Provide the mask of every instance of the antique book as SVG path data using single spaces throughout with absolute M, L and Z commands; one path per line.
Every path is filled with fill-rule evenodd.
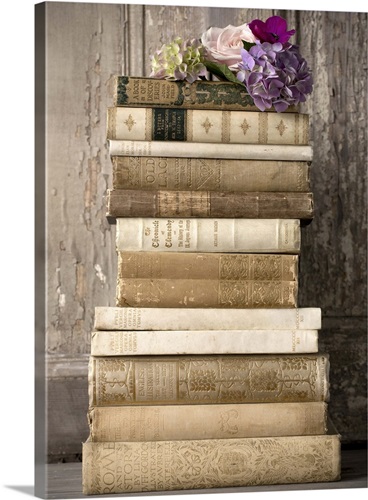
M 163 189 L 185 191 L 199 191 L 203 190 L 243 192 L 310 192 L 310 162 L 303 161 L 257 160 L 203 158 L 136 156 L 112 156 L 111 160 L 112 166 L 112 189 L 125 189 L 156 190 Z
M 299 260 L 298 255 L 282 254 L 210 253 L 158 252 L 117 252 L 117 280 L 127 278 L 176 279 L 247 280 L 268 281 L 272 280 L 281 281 L 298 281 L 298 266 Z
M 110 140 L 109 141 L 109 156 L 150 156 L 198 158 L 258 160 L 305 161 L 312 161 L 313 157 L 313 150 L 311 145 L 289 145 L 243 144 L 173 141 L 130 140 Z
M 210 308 L 167 308 L 159 307 L 155 308 L 117 307 L 100 306 L 95 307 L 94 328 L 98 330 L 209 330 L 227 329 L 232 330 L 240 330 L 244 329 L 251 330 L 321 330 L 322 322 L 321 309 L 312 307 L 304 308 L 270 309 L 232 309 Z
M 109 356 L 90 356 L 88 376 L 89 406 L 176 404 L 239 403 L 271 403 L 329 401 L 329 362 L 328 355 L 320 354 L 234 354 L 219 355 Z
M 309 145 L 309 115 L 298 113 L 288 113 L 284 114 L 255 111 L 236 111 L 185 109 L 146 107 L 139 108 L 114 106 L 107 109 L 107 139 L 118 140 L 147 141 L 179 141 L 213 143 L 265 144 L 286 145 Z
M 116 297 L 116 306 L 123 307 L 180 307 L 203 308 L 207 307 L 226 308 L 286 308 L 297 307 L 298 287 L 298 281 L 284 281 L 280 280 L 266 281 L 232 279 L 203 279 L 139 278 L 123 278 L 117 280 Z
M 82 468 L 83 494 L 101 494 L 180 490 L 299 483 L 330 482 L 339 480 L 341 471 L 341 439 L 338 433 L 316 435 L 212 439 L 190 440 L 144 441 L 138 442 L 93 442 L 89 440 L 83 444 L 82 455 Z
M 279 354 L 314 353 L 318 352 L 318 330 L 223 330 L 207 330 L 203 331 L 191 330 L 175 331 L 159 330 L 137 331 L 104 331 L 96 330 L 91 333 L 91 356 L 154 355 L 203 354 Z
M 114 219 L 118 217 L 191 217 L 246 218 L 297 219 L 308 221 L 313 219 L 314 208 L 312 192 L 303 193 L 297 192 L 228 192 L 206 191 L 180 191 L 158 190 L 154 191 L 142 190 L 115 190 L 107 189 L 107 217 Z
M 163 79 L 157 79 L 146 77 L 139 77 L 116 75 L 113 81 L 113 106 L 131 106 L 143 107 L 147 106 L 160 107 L 170 107 L 204 109 L 236 110 L 259 111 L 243 84 L 236 84 L 229 81 L 216 81 L 198 80 L 191 83 L 184 81 L 171 81 Z M 295 107 L 291 107 L 286 111 L 295 111 Z
M 327 403 L 321 402 L 310 402 L 308 403 L 282 403 L 224 404 L 190 405 L 119 406 L 111 407 L 93 407 L 89 409 L 88 416 L 90 435 L 90 440 L 94 442 L 183 440 L 190 439 L 215 439 L 253 437 L 305 435 L 322 434 L 327 433 Z
M 256 219 L 234 218 L 155 218 L 127 217 L 116 219 L 116 251 L 208 252 L 251 253 L 277 253 L 300 254 L 300 219 Z

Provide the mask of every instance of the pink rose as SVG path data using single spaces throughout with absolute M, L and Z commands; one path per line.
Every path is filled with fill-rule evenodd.
M 201 40 L 206 52 L 206 57 L 209 61 L 216 62 L 220 64 L 224 64 L 229 67 L 229 69 L 233 71 L 237 70 L 238 63 L 242 61 L 240 50 L 243 48 L 243 41 L 253 43 L 257 40 L 247 24 L 246 23 L 237 27 L 230 25 L 224 28 L 211 27 L 202 35 Z

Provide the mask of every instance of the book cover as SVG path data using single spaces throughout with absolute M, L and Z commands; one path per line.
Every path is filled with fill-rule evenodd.
M 297 193 L 291 192 L 269 193 L 257 192 L 251 193 L 241 192 L 189 191 L 179 191 L 159 190 L 155 191 L 141 190 L 112 190 L 108 189 L 106 197 L 107 210 L 106 216 L 113 219 L 120 217 L 198 217 L 203 218 L 210 217 L 227 218 L 231 217 L 236 218 L 263 219 L 267 218 L 274 219 L 298 219 L 310 222 L 313 218 L 314 212 L 313 193 Z
M 257 160 L 209 158 L 202 158 L 151 156 L 111 156 L 112 170 L 112 189 L 125 189 L 156 190 L 163 189 L 181 191 L 201 191 L 264 192 L 310 192 L 310 161 Z
M 163 330 L 133 331 L 93 331 L 91 335 L 91 356 L 153 355 L 224 354 L 279 354 L 312 353 L 318 352 L 318 330 L 233 330 L 225 329 L 223 330 L 211 330 L 199 331 L 195 330 L 173 331 Z
M 118 280 L 116 292 L 116 305 L 122 307 L 179 307 L 202 308 L 206 307 L 217 308 L 285 308 L 297 307 L 298 285 L 297 281 L 284 281 L 228 280 L 194 279 L 175 279 L 167 278 L 163 279 L 143 278 L 123 278 Z
M 300 219 L 256 219 L 234 218 L 161 218 L 126 217 L 116 219 L 116 251 L 193 252 L 270 253 L 300 254 Z
M 204 308 L 162 308 L 112 307 L 96 306 L 94 310 L 94 328 L 100 330 L 214 330 L 223 329 L 238 330 L 247 329 L 256 330 L 263 329 L 267 330 L 274 329 L 280 330 L 285 329 L 297 330 L 302 329 L 321 329 L 322 324 L 321 309 L 315 308 L 255 309 L 236 309 Z
M 278 355 L 273 354 L 255 355 L 196 355 L 148 356 L 90 356 L 88 385 L 90 406 L 142 405 L 165 404 L 247 403 L 304 402 L 329 401 L 329 359 L 327 355 L 320 354 L 300 354 Z
M 339 480 L 341 472 L 340 451 L 340 434 L 324 435 L 215 439 L 171 441 L 117 442 L 87 442 L 83 444 L 83 494 L 102 494 L 216 488 L 253 485 L 302 483 L 334 481 Z
M 116 156 L 173 157 L 177 157 L 179 150 L 182 157 L 189 158 L 202 158 L 225 159 L 248 160 L 303 161 L 308 162 L 313 160 L 313 148 L 309 145 L 283 145 L 279 144 L 273 145 L 260 144 L 220 143 L 177 141 L 128 140 L 116 140 L 110 139 L 108 143 L 110 157 Z
M 321 435 L 327 433 L 327 403 L 321 402 L 311 402 L 307 403 L 282 403 L 227 404 L 181 405 L 132 406 L 94 407 L 89 409 L 88 415 L 90 431 L 90 438 L 91 442 L 150 441 L 240 438 L 247 437 L 268 437 L 301 435 Z
M 119 252 L 117 254 L 117 279 L 134 278 L 167 279 L 232 280 L 283 281 L 297 281 L 299 269 L 299 256 L 286 254 L 209 253 L 161 252 Z
M 168 80 L 124 75 L 115 75 L 113 83 L 114 92 L 113 101 L 113 106 L 162 107 L 189 108 L 198 109 L 243 110 L 259 111 L 246 91 L 244 86 L 227 81 L 217 81 L 197 80 L 191 83 L 184 81 L 172 81 Z
M 107 139 L 137 141 L 179 141 L 213 143 L 266 144 L 285 145 L 309 145 L 309 118 L 308 114 L 290 113 L 283 114 L 254 111 L 197 110 L 148 107 L 139 108 L 122 107 L 110 107 L 107 111 Z

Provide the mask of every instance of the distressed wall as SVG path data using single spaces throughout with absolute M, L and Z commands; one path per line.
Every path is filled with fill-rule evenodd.
M 312 186 L 315 196 L 315 219 L 302 233 L 299 306 L 320 306 L 323 311 L 323 327 L 320 337 L 321 349 L 331 354 L 331 414 L 345 444 L 366 441 L 366 229 L 367 105 L 366 66 L 361 61 L 367 54 L 367 14 L 322 12 L 280 11 L 246 9 L 75 3 L 46 3 L 46 234 L 47 238 L 46 299 L 46 327 L 48 426 L 48 452 L 50 461 L 80 459 L 81 443 L 88 435 L 86 412 L 88 403 L 86 374 L 94 307 L 98 305 L 114 305 L 116 266 L 114 245 L 115 227 L 108 225 L 104 215 L 104 193 L 111 184 L 111 168 L 105 136 L 105 113 L 112 100 L 111 77 L 116 74 L 149 75 L 149 55 L 164 42 L 178 34 L 187 37 L 198 36 L 210 26 L 236 25 L 258 17 L 264 19 L 273 14 L 283 15 L 297 31 L 297 42 L 314 73 L 315 85 L 314 94 L 301 109 L 311 114 L 311 135 L 314 152 L 312 171 Z

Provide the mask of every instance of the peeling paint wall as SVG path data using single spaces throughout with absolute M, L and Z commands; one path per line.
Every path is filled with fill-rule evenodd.
M 114 232 L 105 219 L 104 195 L 109 184 L 110 172 L 110 161 L 108 156 L 105 127 L 106 110 L 111 98 L 107 90 L 109 81 L 114 74 L 121 72 L 122 58 L 121 30 L 122 24 L 122 7 L 96 4 L 61 4 L 47 4 L 48 17 L 47 30 L 48 44 L 47 67 L 48 81 L 47 104 L 47 203 L 48 221 L 47 225 L 48 257 L 48 310 L 50 319 L 47 331 L 47 352 L 56 355 L 73 355 L 89 353 L 89 339 L 93 318 L 93 309 L 96 304 L 111 304 L 115 294 L 114 279 L 116 257 L 114 249 Z
M 106 109 L 112 102 L 112 76 L 118 74 L 149 75 L 149 54 L 176 34 L 186 37 L 198 36 L 211 26 L 237 25 L 257 17 L 265 18 L 275 13 L 282 14 L 297 31 L 302 53 L 312 68 L 315 82 L 313 97 L 301 109 L 311 114 L 311 136 L 315 154 L 312 169 L 312 186 L 315 196 L 315 219 L 302 233 L 299 305 L 321 307 L 324 315 L 321 346 L 331 353 L 331 410 L 335 423 L 345 442 L 362 441 L 366 436 L 366 252 L 366 218 L 367 104 L 366 69 L 360 57 L 367 52 L 367 15 L 323 12 L 279 12 L 246 9 L 75 3 L 46 3 L 47 126 L 46 149 L 47 313 L 46 349 L 48 354 L 49 450 L 50 460 L 75 459 L 88 432 L 85 414 L 88 405 L 86 374 L 94 307 L 98 305 L 114 305 L 116 273 L 115 228 L 106 222 L 104 194 L 111 183 L 111 166 L 107 147 L 105 123 Z

